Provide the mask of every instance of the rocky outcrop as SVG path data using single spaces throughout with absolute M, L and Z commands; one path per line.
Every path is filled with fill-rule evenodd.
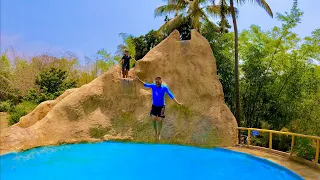
M 46 145 L 54 145 L 64 143 L 74 143 L 86 141 L 115 140 L 127 140 L 149 142 L 153 142 L 153 131 L 149 115 L 151 104 L 151 92 L 134 79 L 120 79 L 120 67 L 116 66 L 88 84 L 76 89 L 69 90 L 55 100 L 41 103 L 36 109 L 26 116 L 21 118 L 20 122 L 1 131 L 0 140 L 0 147 L 1 153 Z M 224 102 L 224 97 L 221 84 L 218 79 L 215 60 L 209 44 L 205 38 L 193 30 L 190 41 L 179 41 L 179 31 L 174 31 L 171 35 L 148 53 L 143 59 L 138 61 L 135 68 L 131 70 L 131 76 L 137 75 L 146 82 L 152 82 L 156 76 L 161 76 L 179 101 L 184 103 L 183 107 L 177 106 L 168 98 L 166 102 L 166 116 L 162 133 L 162 142 L 207 146 L 217 145 L 222 146 L 230 146 L 236 143 L 236 120 Z

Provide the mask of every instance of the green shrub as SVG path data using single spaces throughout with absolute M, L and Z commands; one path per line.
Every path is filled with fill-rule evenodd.
M 53 100 L 54 99 L 63 93 L 64 92 L 57 92 L 53 94 L 48 94 L 38 91 L 34 89 L 32 89 L 24 96 L 24 100 L 26 101 L 30 101 L 38 104 L 45 101 L 49 100 Z
M 19 104 L 11 111 L 10 110 L 9 125 L 12 125 L 18 122 L 19 122 L 20 118 L 25 115 L 32 111 L 32 110 L 38 105 L 32 102 L 26 101 L 23 102 Z
M 13 108 L 13 104 L 9 101 L 4 101 L 0 102 L 0 112 L 8 112 L 12 110 Z
M 38 87 L 35 89 L 30 89 L 29 91 L 24 98 L 24 100 L 29 101 L 35 102 L 36 103 L 40 103 L 47 100 L 52 100 L 56 98 L 61 95 L 64 91 L 71 88 L 76 87 L 76 83 L 75 79 L 69 78 L 68 79 L 67 72 L 64 70 L 55 68 L 51 68 L 41 72 L 37 77 L 35 83 Z
M 299 138 L 299 136 L 296 140 L 295 147 L 294 145 L 294 150 L 297 154 L 300 157 L 304 158 L 308 160 L 313 160 L 315 157 L 316 152 L 315 143 L 314 144 L 313 140 L 305 138 Z

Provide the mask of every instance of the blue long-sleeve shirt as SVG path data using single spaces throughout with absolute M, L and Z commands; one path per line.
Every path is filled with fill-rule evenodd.
M 152 101 L 154 106 L 164 106 L 165 104 L 165 93 L 167 93 L 170 98 L 173 99 L 174 97 L 173 93 L 170 90 L 167 86 L 163 85 L 162 85 L 159 87 L 156 86 L 156 84 L 146 84 L 145 82 L 144 87 L 153 89 L 152 90 Z

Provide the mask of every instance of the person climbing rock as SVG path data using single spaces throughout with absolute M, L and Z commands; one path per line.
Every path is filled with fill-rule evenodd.
M 151 116 L 153 121 L 153 126 L 155 131 L 155 135 L 156 139 L 160 140 L 161 138 L 160 134 L 162 127 L 163 120 L 165 117 L 165 94 L 167 93 L 169 97 L 175 101 L 178 105 L 182 105 L 175 97 L 168 87 L 168 86 L 163 85 L 162 82 L 161 77 L 156 77 L 155 79 L 155 83 L 149 84 L 148 84 L 144 82 L 138 77 L 136 77 L 140 82 L 144 84 L 144 87 L 153 89 L 152 90 L 152 107 L 150 113 Z
M 122 72 L 123 78 L 128 78 L 128 72 L 130 69 L 130 62 L 131 56 L 127 55 L 129 54 L 128 50 L 125 50 L 124 56 L 123 56 L 121 60 L 122 68 Z

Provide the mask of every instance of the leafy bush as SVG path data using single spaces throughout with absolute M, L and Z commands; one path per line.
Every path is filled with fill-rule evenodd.
M 314 144 L 313 140 L 305 138 L 297 138 L 296 141 L 294 148 L 294 152 L 296 152 L 298 156 L 304 158 L 308 160 L 313 160 L 315 157 L 316 150 L 315 146 L 315 142 Z
M 29 101 L 25 101 L 19 104 L 10 112 L 9 125 L 12 125 L 18 122 L 19 122 L 20 118 L 25 115 L 32 111 L 32 110 L 38 105 L 34 103 Z
M 8 112 L 12 110 L 13 108 L 13 104 L 9 101 L 4 101 L 0 102 L 0 112 Z
M 55 68 L 51 68 L 47 70 L 40 73 L 37 78 L 35 82 L 35 84 L 39 87 L 36 89 L 31 89 L 28 93 L 24 98 L 27 101 L 31 101 L 36 103 L 40 103 L 47 100 L 51 100 L 54 99 L 59 96 L 66 90 L 72 88 L 76 86 L 76 83 L 74 79 L 68 79 L 67 72 L 63 70 Z
M 28 94 L 22 98 L 26 101 L 29 101 L 39 104 L 44 101 L 51 100 L 52 100 L 59 96 L 64 92 L 62 91 L 56 92 L 52 94 L 50 93 L 46 93 L 39 91 L 36 90 L 36 89 L 33 89 L 29 90 Z
M 279 150 L 285 152 L 291 151 L 290 150 L 292 137 L 287 135 L 279 134 L 273 134 L 273 149 Z M 288 132 L 290 131 L 286 128 L 284 127 L 279 131 L 284 132 Z

